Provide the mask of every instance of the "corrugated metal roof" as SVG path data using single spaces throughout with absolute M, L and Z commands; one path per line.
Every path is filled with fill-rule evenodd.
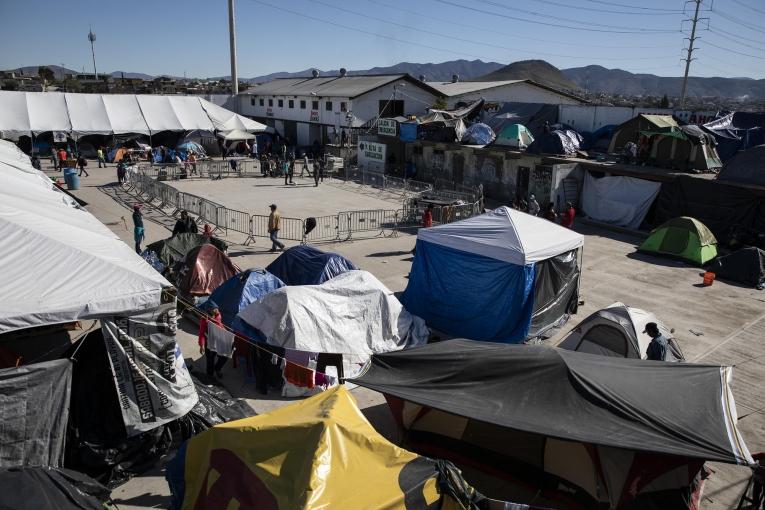
M 400 79 L 408 77 L 404 73 L 395 75 L 360 75 L 342 77 L 294 78 L 277 79 L 248 89 L 245 93 L 255 95 L 281 95 L 288 96 L 292 95 L 305 96 L 315 93 L 319 96 L 330 97 L 346 97 L 353 98 Z
M 438 90 L 444 96 L 449 97 L 493 88 L 512 84 L 525 82 L 528 80 L 506 80 L 502 81 L 493 81 L 473 82 L 469 81 L 453 82 L 426 82 L 426 84 Z

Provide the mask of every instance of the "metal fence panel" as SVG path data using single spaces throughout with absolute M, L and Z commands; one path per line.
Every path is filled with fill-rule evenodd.
M 348 239 L 356 232 L 370 232 L 379 231 L 379 235 L 383 235 L 386 229 L 395 231 L 397 227 L 398 217 L 398 211 L 394 210 L 380 210 L 345 211 L 340 213 L 339 217 L 345 215 L 348 223 L 344 225 L 348 232 Z
M 332 215 L 330 216 L 325 216 L 315 217 L 316 223 L 316 227 L 309 233 L 304 236 L 304 242 L 324 240 L 340 240 L 339 219 L 339 215 Z

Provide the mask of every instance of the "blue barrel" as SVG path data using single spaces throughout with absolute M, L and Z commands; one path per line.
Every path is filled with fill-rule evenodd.
M 77 173 L 77 168 L 64 168 L 64 180 L 67 185 L 67 189 L 72 190 L 78 190 L 80 186 L 80 179 Z

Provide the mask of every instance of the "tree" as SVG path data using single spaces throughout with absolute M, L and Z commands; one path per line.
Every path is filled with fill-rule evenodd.
M 445 97 L 438 97 L 434 103 L 431 107 L 433 109 L 442 110 L 447 108 L 447 101 Z
M 662 98 L 659 104 L 659 108 L 667 109 L 670 105 L 668 97 L 666 93 L 665 93 Z
M 53 71 L 49 68 L 45 66 L 40 66 L 38 69 L 38 76 L 43 79 L 47 83 L 55 81 L 55 75 Z

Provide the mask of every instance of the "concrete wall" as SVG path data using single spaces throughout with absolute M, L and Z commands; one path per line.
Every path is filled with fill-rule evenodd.
M 631 119 L 640 114 L 650 114 L 673 115 L 684 122 L 695 124 L 708 122 L 715 118 L 716 112 L 706 111 L 695 111 L 652 108 L 645 108 L 579 105 L 560 105 L 559 110 L 559 121 L 570 125 L 580 132 L 592 132 L 606 125 L 618 125 Z
M 447 102 L 450 107 L 461 101 L 468 102 L 480 99 L 484 99 L 487 102 L 514 102 L 571 105 L 577 105 L 581 102 L 564 95 L 527 83 L 514 83 L 479 91 L 463 94 L 456 96 L 450 97 Z

